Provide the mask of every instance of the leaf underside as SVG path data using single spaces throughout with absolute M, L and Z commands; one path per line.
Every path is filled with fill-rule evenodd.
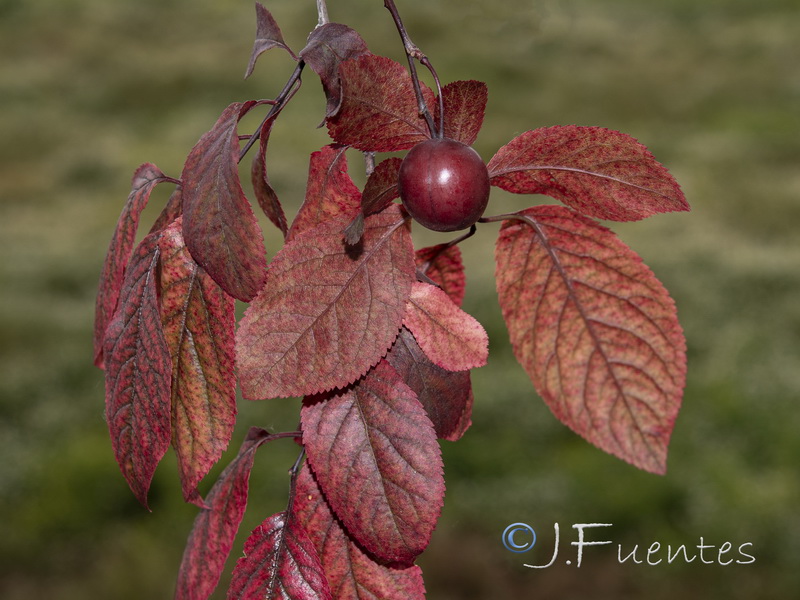
M 408 329 L 402 328 L 394 345 L 387 355 L 386 359 L 398 373 L 402 381 L 414 391 L 434 426 L 437 437 L 453 442 L 462 437 L 471 424 L 471 413 L 474 400 L 471 385 L 470 371 L 449 371 L 434 364 L 424 353 Z
M 449 138 L 470 146 L 474 143 L 483 123 L 484 115 L 488 94 L 486 83 L 474 80 L 453 82 L 444 86 L 442 90 L 442 97 L 444 108 L 444 137 Z M 440 111 L 438 101 L 435 105 L 435 122 L 439 122 Z
M 609 230 L 562 206 L 540 206 L 518 213 L 531 219 L 535 226 L 517 221 L 505 222 L 496 246 L 497 287 L 501 306 L 516 357 L 555 416 L 593 444 L 645 470 L 663 474 L 666 468 L 667 446 L 680 405 L 685 379 L 685 342 L 671 297 L 639 257 Z
M 181 234 L 181 224 L 179 220 L 164 231 L 160 241 L 162 255 L 161 270 L 161 306 L 163 327 L 172 358 L 172 443 L 177 455 L 184 496 L 187 500 L 195 497 L 197 485 L 219 459 L 227 447 L 235 426 L 236 406 L 236 384 L 234 372 L 234 347 L 235 303 L 191 258 Z
M 117 311 L 106 331 L 104 350 L 106 369 L 106 416 L 116 459 L 133 493 L 143 505 L 147 507 L 147 494 L 155 469 L 168 448 L 170 441 L 170 397 L 172 365 L 169 350 L 162 328 L 157 296 L 157 272 L 160 254 L 158 243 L 160 233 L 147 235 L 135 250 L 127 270 Z

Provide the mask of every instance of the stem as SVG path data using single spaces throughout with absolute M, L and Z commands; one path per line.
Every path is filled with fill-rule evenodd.
M 273 105 L 269 112 L 264 118 L 255 131 L 250 137 L 247 143 L 240 152 L 238 161 L 240 162 L 260 137 L 263 125 L 269 120 L 275 118 L 283 108 L 299 89 L 302 83 L 301 76 L 305 64 L 303 60 L 299 61 L 292 74 L 279 94 L 274 101 L 265 102 Z
M 436 72 L 429 60 L 412 41 L 406 30 L 395 4 L 393 0 L 384 0 L 384 5 L 390 12 L 400 35 L 408 61 L 414 89 L 418 104 L 419 114 L 425 119 L 431 136 L 435 138 L 441 138 L 443 130 L 443 101 L 440 81 Z M 437 127 L 422 94 L 420 83 L 415 64 L 415 59 L 428 69 L 434 79 L 437 88 L 439 109 L 439 126 Z
M 468 232 L 441 246 L 437 251 L 435 255 L 425 262 L 419 267 L 418 271 L 427 278 L 426 273 L 434 261 L 444 252 L 450 248 L 473 236 L 477 232 L 477 227 L 474 223 Z M 437 287 L 439 285 L 434 283 Z
M 375 168 L 375 152 L 364 152 L 365 166 L 365 170 L 367 178 L 372 174 Z
M 296 482 L 305 454 L 305 448 L 303 447 L 294 464 L 289 470 L 290 476 L 291 476 L 289 497 L 287 505 L 287 519 L 291 518 L 293 505 L 296 494 Z
M 327 11 L 326 0 L 317 0 L 318 23 L 317 27 L 319 27 L 328 23 L 329 23 L 329 20 Z

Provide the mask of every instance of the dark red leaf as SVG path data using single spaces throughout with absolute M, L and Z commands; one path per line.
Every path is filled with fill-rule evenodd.
M 442 288 L 456 305 L 461 307 L 465 292 L 466 279 L 460 250 L 457 245 L 448 247 L 444 244 L 420 249 L 416 251 L 416 261 L 417 267 L 423 270 L 428 277 Z
M 133 249 L 141 213 L 148 201 L 153 188 L 159 183 L 168 179 L 154 164 L 147 163 L 142 165 L 135 171 L 132 182 L 132 188 L 119 218 L 106 255 L 103 267 L 96 301 L 94 339 L 94 365 L 104 369 L 103 344 L 107 326 L 115 313 L 127 265 Z
M 379 212 L 391 204 L 392 200 L 399 198 L 398 183 L 398 175 L 401 159 L 394 157 L 381 162 L 368 177 L 361 200 L 361 211 L 345 230 L 345 237 L 348 244 L 355 245 L 360 239 L 363 234 L 364 218 L 369 215 Z
M 296 484 L 296 495 L 293 508 L 299 522 L 308 533 L 317 550 L 333 596 L 337 600 L 423 600 L 426 595 L 420 568 L 415 565 L 405 568 L 391 568 L 377 563 L 368 555 L 348 536 L 332 513 L 306 463 L 299 474 Z
M 238 119 L 256 103 L 234 103 L 227 107 L 211 130 L 201 137 L 188 156 L 182 173 L 183 191 L 183 235 L 192 257 L 227 293 L 235 298 L 248 302 L 256 295 L 263 285 L 266 268 L 266 260 L 262 234 L 250 205 L 242 189 L 238 174 L 239 141 L 237 131 Z
M 559 419 L 595 445 L 643 469 L 658 473 L 665 472 L 668 441 L 680 406 L 686 371 L 685 342 L 673 300 L 641 259 L 609 230 L 561 206 L 540 206 L 519 213 L 530 218 L 534 226 L 514 220 L 504 223 L 496 248 L 498 295 L 515 354 L 542 397 Z
M 387 355 L 386 359 L 398 373 L 402 381 L 414 391 L 433 424 L 438 438 L 455 441 L 461 437 L 471 424 L 471 413 L 474 399 L 471 386 L 470 371 L 452 372 L 437 366 L 427 358 L 408 329 L 403 327 L 394 345 Z
M 162 328 L 157 296 L 157 273 L 160 254 L 158 243 L 160 233 L 147 235 L 135 250 L 127 269 L 117 310 L 106 331 L 104 350 L 106 369 L 106 418 L 110 431 L 115 457 L 133 493 L 142 504 L 147 508 L 147 494 L 155 469 L 168 448 L 170 441 L 170 395 L 171 363 L 169 351 Z
M 229 444 L 235 423 L 236 409 L 236 384 L 234 372 L 234 348 L 235 302 L 192 259 L 181 236 L 181 223 L 180 219 L 163 232 L 160 242 L 161 254 L 161 306 L 163 327 L 172 358 L 172 444 L 176 451 L 184 498 L 196 501 L 196 486 L 219 459 Z
M 366 216 L 379 212 L 385 208 L 395 199 L 399 197 L 398 184 L 398 172 L 403 159 L 392 157 L 380 162 L 367 179 L 362 196 L 362 213 Z
M 300 235 L 281 250 L 272 261 L 264 289 L 246 311 L 237 333 L 237 362 L 240 385 L 246 398 L 259 399 L 308 395 L 347 385 L 360 377 L 384 355 L 393 342 L 400 327 L 414 276 L 413 251 L 409 229 L 398 208 L 391 208 L 367 219 L 362 247 L 348 250 L 341 241 L 346 218 L 324 223 Z
M 444 137 L 450 138 L 470 146 L 475 142 L 482 125 L 488 96 L 487 84 L 479 81 L 470 80 L 468 81 L 458 81 L 447 84 L 442 90 L 442 98 L 444 106 Z M 437 124 L 439 120 L 439 102 L 435 106 L 435 117 Z
M 328 130 L 332 138 L 341 144 L 349 145 L 364 151 L 387 152 L 407 149 L 430 137 L 426 121 L 420 116 L 411 78 L 408 72 L 401 64 L 381 56 L 368 55 L 342 63 L 339 71 L 342 88 L 342 101 L 336 116 L 328 120 Z M 424 97 L 428 106 L 433 107 L 434 96 L 430 89 L 422 84 Z
M 216 588 L 242 519 L 247 503 L 249 478 L 257 448 L 270 438 L 265 430 L 253 427 L 244 441 L 237 456 L 222 472 L 206 498 L 208 508 L 201 510 L 196 518 L 184 552 L 176 585 L 175 600 L 206 600 Z
M 253 160 L 251 170 L 251 179 L 257 201 L 265 214 L 274 225 L 279 228 L 285 239 L 288 233 L 288 227 L 287 220 L 276 193 L 270 184 L 266 166 L 266 154 L 269 137 L 274 120 L 270 119 L 265 122 L 260 134 L 260 145 Z
M 598 127 L 565 126 L 544 128 L 524 133 L 499 150 L 488 165 L 492 184 L 512 193 L 548 195 L 591 217 L 620 221 L 635 221 L 658 213 L 690 210 L 688 205 L 676 181 L 642 144 L 626 134 Z
M 389 564 L 407 566 L 427 547 L 441 510 L 444 494 L 441 454 L 431 422 L 413 391 L 407 387 L 389 364 L 383 360 L 359 382 L 345 391 L 322 398 L 307 398 L 301 411 L 303 439 L 311 466 L 330 506 L 356 541 L 381 561 Z
M 270 517 L 254 530 L 245 543 L 244 556 L 237 561 L 228 593 L 229 600 L 327 600 L 332 598 L 319 557 L 313 543 L 303 527 L 298 524 L 295 516 L 282 512 Z
M 427 283 L 415 282 L 412 287 L 403 323 L 413 334 L 420 346 L 431 361 L 442 368 L 452 371 L 461 371 L 485 365 L 488 358 L 488 337 L 482 326 L 471 316 L 459 308 L 442 289 Z
M 311 155 L 305 200 L 292 224 L 286 241 L 291 241 L 300 234 L 324 222 L 334 220 L 342 214 L 351 218 L 360 211 L 361 193 L 348 174 L 347 169 L 346 148 L 335 144 L 326 146 Z
M 366 43 L 356 31 L 345 25 L 337 23 L 326 23 L 314 29 L 309 35 L 306 47 L 300 52 L 300 56 L 320 77 L 327 100 L 326 118 L 331 117 L 337 112 L 341 102 L 341 87 L 339 77 L 339 67 L 342 62 L 362 56 L 369 53 Z
M 261 4 L 256 1 L 257 25 L 256 37 L 250 59 L 245 74 L 246 79 L 252 74 L 256 61 L 260 55 L 270 49 L 277 47 L 282 48 L 288 52 L 293 58 L 297 58 L 289 47 L 286 45 L 279 27 L 269 11 Z

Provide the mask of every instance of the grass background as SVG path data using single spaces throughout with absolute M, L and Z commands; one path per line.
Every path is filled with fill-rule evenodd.
M 645 3 L 628 0 L 399 0 L 408 29 L 446 81 L 472 78 L 487 81 L 491 93 L 485 124 L 475 148 L 487 159 L 516 133 L 553 124 L 599 125 L 627 132 L 645 143 L 681 182 L 693 211 L 613 227 L 648 263 L 676 299 L 689 346 L 689 377 L 685 400 L 672 440 L 668 475 L 650 476 L 601 453 L 561 426 L 539 400 L 511 355 L 492 287 L 492 225 L 464 245 L 469 277 L 467 308 L 484 323 L 491 337 L 491 362 L 475 373 L 475 424 L 461 442 L 443 445 L 448 491 L 443 517 L 421 562 L 431 598 L 444 600 L 526 598 L 787 598 L 800 588 L 800 487 L 796 462 L 800 454 L 800 237 L 800 13 L 795 0 L 655 0 Z M 176 177 L 191 146 L 231 101 L 275 96 L 294 66 L 279 50 L 263 56 L 252 79 L 241 80 L 255 30 L 252 2 L 242 0 L 0 0 L 0 596 L 5 599 L 168 598 L 195 508 L 183 505 L 171 456 L 158 468 L 148 514 L 135 503 L 114 462 L 103 416 L 103 373 L 91 366 L 91 332 L 95 288 L 105 250 L 136 165 L 149 160 Z M 320 86 L 309 73 L 304 87 L 279 120 L 271 140 L 270 175 L 290 215 L 302 199 L 309 153 L 325 144 Z M 588 548 L 581 570 L 562 564 L 571 553 L 572 522 L 613 522 L 611 538 L 629 552 L 635 544 L 712 544 L 752 542 L 753 565 L 619 565 L 612 547 Z M 296 449 L 279 441 L 258 454 L 243 533 L 286 505 L 287 475 Z M 403 60 L 393 26 L 379 0 L 328 0 L 331 18 L 359 29 L 373 52 Z M 272 0 L 268 4 L 291 46 L 299 50 L 317 18 L 311 0 Z M 235 448 L 249 425 L 294 428 L 296 401 L 242 404 Z M 519 520 L 535 525 L 544 547 L 524 556 L 510 555 L 499 542 L 503 527 Z M 521 563 L 548 561 L 554 521 L 562 525 L 562 556 L 551 569 L 527 570 Z M 489 210 L 500 213 L 543 200 L 494 192 Z M 170 190 L 158 189 L 144 218 L 152 220 Z M 275 232 L 267 227 L 270 257 L 278 248 Z M 420 244 L 440 239 L 415 233 Z

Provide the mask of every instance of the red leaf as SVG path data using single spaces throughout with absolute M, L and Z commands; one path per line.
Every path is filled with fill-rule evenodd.
M 307 398 L 301 411 L 303 439 L 310 463 L 330 506 L 356 541 L 381 561 L 391 564 L 408 566 L 428 545 L 443 503 L 444 489 L 441 454 L 432 425 L 412 390 L 405 385 L 391 366 L 383 360 L 355 385 L 340 393 L 326 398 Z
M 451 371 L 462 371 L 485 365 L 488 358 L 488 337 L 482 326 L 470 315 L 458 308 L 443 290 L 427 283 L 415 282 L 412 287 L 403 323 L 413 334 L 420 346 L 434 364 Z
M 368 178 L 361 199 L 361 210 L 358 214 L 345 229 L 345 238 L 348 244 L 353 245 L 357 244 L 363 234 L 364 218 L 381 211 L 391 204 L 392 200 L 399 198 L 398 175 L 401 159 L 393 157 L 380 162 Z
M 115 312 L 127 265 L 133 249 L 141 213 L 148 201 L 153 188 L 159 183 L 168 179 L 154 164 L 145 163 L 135 171 L 132 182 L 132 188 L 119 218 L 106 255 L 103 267 L 96 301 L 94 339 L 94 365 L 104 369 L 103 344 L 107 327 Z
M 104 350 L 106 362 L 106 415 L 116 459 L 133 493 L 142 504 L 147 508 L 147 494 L 155 469 L 168 448 L 170 441 L 170 386 L 171 362 L 168 348 L 162 329 L 157 297 L 156 277 L 160 254 L 158 240 L 160 234 L 149 234 L 135 250 L 125 276 L 118 308 L 106 331 Z
M 256 295 L 263 285 L 266 268 L 265 252 L 262 234 L 249 203 L 242 189 L 238 172 L 239 145 L 237 126 L 239 118 L 256 103 L 234 103 L 227 107 L 211 130 L 201 137 L 188 156 L 183 171 L 183 234 L 192 257 L 227 293 L 235 298 L 248 302 Z
M 471 81 L 458 81 L 447 84 L 442 90 L 442 98 L 444 106 L 444 137 L 450 138 L 470 146 L 474 143 L 481 128 L 483 122 L 488 93 L 486 84 L 479 81 L 469 80 Z M 439 106 L 436 102 L 435 118 L 437 123 L 439 119 Z
M 381 161 L 368 178 L 365 185 L 362 198 L 362 213 L 366 216 L 379 212 L 385 208 L 395 199 L 399 197 L 398 182 L 398 174 L 402 159 L 395 157 Z
M 237 456 L 222 472 L 206 498 L 207 509 L 203 509 L 196 518 L 183 555 L 176 587 L 175 600 L 205 600 L 212 594 L 219 580 L 246 508 L 249 478 L 257 448 L 270 438 L 265 430 L 253 427 L 244 441 Z
M 305 200 L 292 224 L 286 241 L 292 241 L 300 234 L 322 223 L 334 220 L 342 214 L 351 218 L 360 211 L 361 193 L 348 174 L 347 169 L 346 148 L 335 145 L 329 145 L 311 154 Z
M 665 472 L 668 441 L 680 406 L 686 371 L 685 342 L 671 297 L 638 256 L 607 229 L 561 206 L 541 206 L 519 213 L 530 218 L 535 226 L 512 220 L 503 225 L 496 249 L 497 283 L 500 303 L 516 357 L 529 375 L 540 395 L 559 419 L 595 445 L 643 469 L 658 473 Z
M 334 115 L 338 111 L 341 101 L 341 86 L 339 76 L 339 66 L 343 62 L 369 53 L 366 43 L 356 31 L 345 25 L 337 23 L 326 23 L 314 29 L 309 35 L 306 47 L 300 52 L 300 56 L 320 77 L 327 100 L 326 118 Z
M 306 463 L 299 474 L 296 483 L 296 493 L 293 509 L 299 522 L 308 533 L 317 550 L 333 596 L 337 600 L 424 600 L 425 591 L 420 568 L 415 565 L 405 568 L 392 568 L 378 564 L 366 554 L 347 535 L 332 513 Z
M 262 126 L 260 136 L 260 144 L 252 163 L 251 170 L 251 179 L 257 201 L 265 214 L 274 225 L 279 228 L 286 239 L 288 231 L 288 224 L 282 207 L 274 190 L 270 184 L 266 166 L 266 154 L 268 141 L 274 119 L 269 119 Z
M 416 251 L 416 261 L 417 267 L 425 272 L 426 276 L 440 286 L 457 306 L 461 306 L 464 298 L 466 281 L 460 249 L 456 245 L 448 247 L 444 244 L 420 249 Z
M 587 216 L 618 221 L 635 221 L 658 213 L 690 210 L 688 205 L 676 181 L 642 144 L 626 134 L 597 127 L 564 126 L 544 128 L 524 133 L 499 150 L 488 164 L 491 183 L 509 192 L 525 194 L 545 194 L 561 201 Z
M 426 122 L 419 114 L 411 78 L 408 72 L 401 64 L 381 56 L 368 55 L 342 63 L 340 69 L 342 100 L 339 110 L 334 118 L 328 120 L 328 130 L 332 138 L 338 142 L 364 151 L 387 152 L 407 149 L 430 137 Z M 423 94 L 429 107 L 433 107 L 434 99 L 433 92 L 423 84 Z
M 317 552 L 309 536 L 293 515 L 288 517 L 285 511 L 270 517 L 254 530 L 245 543 L 244 550 L 245 556 L 237 561 L 228 593 L 228 600 L 261 600 L 265 598 L 279 600 L 328 600 L 332 598 Z
M 256 1 L 257 25 L 257 30 L 256 37 L 250 59 L 245 74 L 245 79 L 251 75 L 254 69 L 256 61 L 260 55 L 270 49 L 277 47 L 282 48 L 288 52 L 293 58 L 297 58 L 285 42 L 279 27 L 269 11 L 261 4 Z
M 163 326 L 172 359 L 172 443 L 176 451 L 184 496 L 187 501 L 197 501 L 196 486 L 219 459 L 229 444 L 235 423 L 236 409 L 236 384 L 234 372 L 234 346 L 235 302 L 192 260 L 182 238 L 180 221 L 176 221 L 161 236 L 161 306 Z
M 391 207 L 383 212 L 368 218 L 362 247 L 347 249 L 342 242 L 342 231 L 348 219 L 339 219 L 322 224 L 300 235 L 281 250 L 271 263 L 264 289 L 245 312 L 237 334 L 237 364 L 241 387 L 246 398 L 259 399 L 307 395 L 345 386 L 359 378 L 383 356 L 391 345 L 400 327 L 414 276 L 413 251 L 409 229 L 397 207 Z
M 469 371 L 452 372 L 437 366 L 427 358 L 408 329 L 403 327 L 394 345 L 385 358 L 398 373 L 401 380 L 413 390 L 433 424 L 438 438 L 450 441 L 457 441 L 471 425 L 471 415 L 473 403 L 473 396 Z

